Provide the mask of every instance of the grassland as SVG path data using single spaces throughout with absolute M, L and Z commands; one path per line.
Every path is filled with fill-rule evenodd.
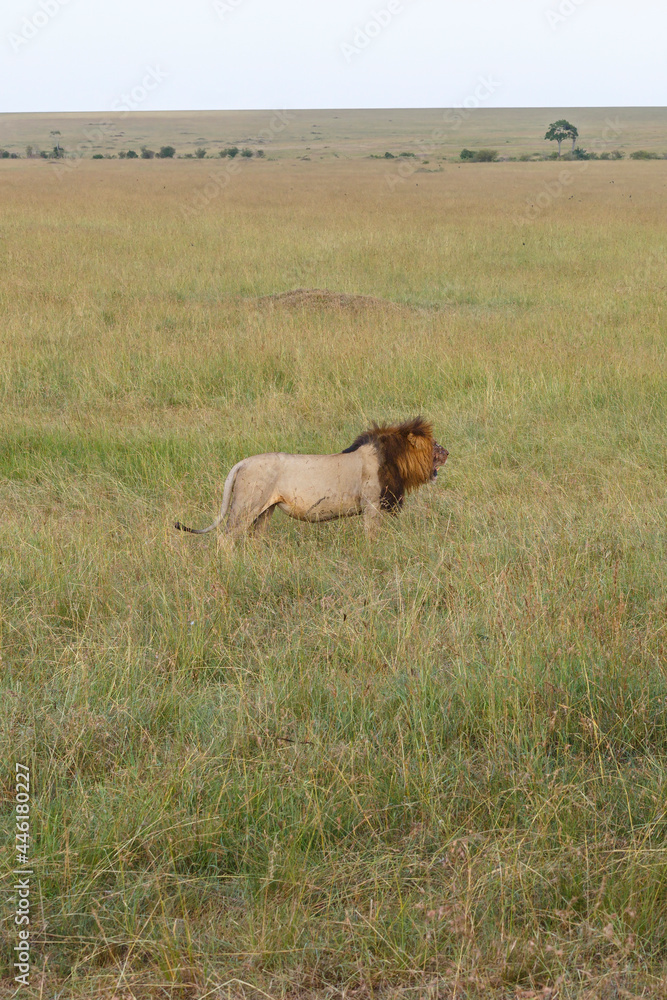
M 579 164 L 560 195 L 558 164 L 475 164 L 414 173 L 390 185 L 391 163 L 252 161 L 193 211 L 206 166 L 196 162 L 82 162 L 59 177 L 43 162 L 0 163 L 2 199 L 0 377 L 0 610 L 3 872 L 14 868 L 13 762 L 29 764 L 33 781 L 32 985 L 18 996 L 90 1000 L 224 997 L 661 998 L 666 992 L 667 512 L 665 303 L 667 175 L 664 162 Z M 428 415 L 451 455 L 445 472 L 370 544 L 355 520 L 313 528 L 275 516 L 268 540 L 236 549 L 173 532 L 174 519 L 208 524 L 228 468 L 245 454 L 274 449 L 330 452 L 345 446 L 369 422 L 419 413 Z M 385 303 L 293 305 L 263 297 L 298 287 L 374 296 Z M 2 926 L 0 996 L 14 996 L 12 905 Z
M 667 154 L 667 108 L 478 108 L 463 107 L 458 109 L 289 110 L 278 117 L 271 111 L 147 112 L 0 114 L 0 147 L 24 156 L 27 144 L 50 151 L 56 141 L 51 132 L 60 132 L 58 140 L 68 153 L 115 155 L 120 151 L 145 145 L 157 151 L 162 145 L 173 145 L 179 155 L 192 154 L 197 147 L 205 147 L 211 156 L 232 144 L 265 150 L 267 156 L 281 159 L 306 155 L 312 160 L 359 157 L 406 151 L 436 159 L 456 157 L 462 148 L 494 147 L 502 157 L 553 151 L 554 144 L 543 141 L 549 123 L 564 116 L 578 127 L 582 147 L 593 148 L 601 141 L 626 153 L 643 148 Z

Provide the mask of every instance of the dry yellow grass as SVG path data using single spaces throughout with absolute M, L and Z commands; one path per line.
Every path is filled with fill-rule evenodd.
M 0 413 L 2 759 L 29 763 L 33 777 L 33 995 L 73 997 L 388 996 L 604 998 L 665 995 L 666 550 L 665 214 L 667 179 L 663 163 L 571 163 L 572 178 L 557 197 L 558 164 L 450 165 L 395 181 L 395 163 L 249 162 L 222 183 L 206 162 L 81 162 L 59 178 L 49 163 L 2 162 Z M 276 518 L 268 542 L 232 551 L 172 532 L 172 520 L 209 519 L 228 468 L 245 454 L 267 450 L 332 451 L 345 446 L 369 423 L 417 414 L 428 416 L 451 455 L 444 473 L 370 546 L 353 520 L 315 528 Z M 1 995 L 10 995 L 14 927 L 3 925 Z M 5 781 L 6 868 L 12 868 L 12 789 Z

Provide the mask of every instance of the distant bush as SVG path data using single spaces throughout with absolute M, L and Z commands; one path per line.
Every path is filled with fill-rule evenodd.
M 464 160 L 468 160 L 472 161 L 475 157 L 475 151 L 465 148 L 460 152 L 460 159 L 466 161 Z
M 238 155 L 239 151 L 238 147 L 232 146 L 220 150 L 218 155 L 221 157 L 228 157 L 233 158 Z
M 391 154 L 393 153 L 387 151 L 387 152 L 384 153 L 384 158 L 386 159 L 395 158 L 394 154 Z
M 264 150 L 260 149 L 255 152 L 256 157 L 261 158 L 265 157 L 265 153 Z
M 493 162 L 497 160 L 498 154 L 498 150 L 486 149 L 481 149 L 475 152 L 474 157 L 474 162 Z
M 588 160 L 592 158 L 590 154 L 586 150 L 581 147 L 577 147 L 573 149 L 569 155 L 570 160 Z
M 168 145 L 166 146 L 162 146 L 157 154 L 157 158 L 173 158 L 175 155 L 175 147 Z
M 601 160 L 609 160 L 611 159 L 611 155 L 609 152 L 605 151 L 605 152 L 600 153 L 599 158 Z
M 207 151 L 204 147 L 199 147 L 195 150 L 195 154 L 196 158 L 204 158 L 206 155 Z
M 138 154 L 133 149 L 129 149 L 126 154 L 126 158 L 130 159 L 133 158 L 138 158 Z
M 154 158 L 155 154 L 153 150 L 148 149 L 146 146 L 141 146 L 141 158 L 146 159 L 150 159 Z
M 637 160 L 656 160 L 661 158 L 658 153 L 650 151 L 644 150 L 638 150 L 630 153 L 630 159 Z
M 104 159 L 104 155 L 102 154 L 97 153 L 92 156 L 92 159 Z
M 252 150 L 250 148 L 246 147 L 241 150 L 241 156 L 245 158 L 250 158 L 254 155 Z
M 416 154 L 413 152 L 401 152 L 398 157 L 409 158 L 415 158 Z
M 10 158 L 10 152 L 4 149 L 0 149 L 0 158 Z

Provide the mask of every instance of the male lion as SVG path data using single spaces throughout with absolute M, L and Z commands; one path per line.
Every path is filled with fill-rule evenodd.
M 233 537 L 265 527 L 276 506 L 293 518 L 312 522 L 325 521 L 340 517 L 363 514 L 366 533 L 371 534 L 383 511 L 396 515 L 401 508 L 405 494 L 436 478 L 438 468 L 445 463 L 449 452 L 434 440 L 431 424 L 419 417 L 398 425 L 373 427 L 361 435 L 343 452 L 331 455 L 296 455 L 281 453 L 267 453 L 243 459 L 233 467 L 226 479 L 220 514 L 210 526 L 195 530 L 176 521 L 175 529 L 200 534 L 213 530 L 226 518 L 225 532 Z

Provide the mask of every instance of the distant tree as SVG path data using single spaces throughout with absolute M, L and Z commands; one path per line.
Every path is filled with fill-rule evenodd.
M 26 146 L 26 155 L 28 158 L 32 158 L 33 154 L 33 146 L 29 144 L 29 145 Z
M 97 153 L 92 156 L 92 159 L 104 159 L 104 155 L 102 154 Z
M 225 152 L 228 157 L 233 158 L 239 153 L 238 147 L 234 146 L 226 148 Z
M 134 158 L 138 158 L 138 154 L 133 149 L 129 149 L 126 154 L 126 158 L 130 159 Z
M 475 156 L 475 151 L 465 148 L 460 152 L 460 160 L 473 160 Z
M 256 157 L 262 158 L 266 156 L 264 150 L 260 149 L 255 152 Z
M 0 149 L 0 158 L 10 158 L 10 152 L 4 149 Z
M 141 158 L 146 159 L 153 159 L 155 155 L 155 151 L 149 149 L 145 146 L 140 147 L 141 151 Z
M 59 138 L 56 138 L 56 144 L 54 148 L 54 158 L 60 158 L 61 154 L 61 148 Z M 60 137 L 61 133 L 59 130 L 50 130 L 50 136 L 55 137 Z
M 630 153 L 630 159 L 637 160 L 648 160 L 659 159 L 661 158 L 658 153 L 652 151 L 642 150 L 638 150 Z
M 574 151 L 576 139 L 578 138 L 578 129 L 564 118 L 553 123 L 549 126 L 544 138 L 545 140 L 556 141 L 558 144 L 558 155 L 561 156 L 561 144 L 564 139 L 571 139 L 572 145 L 572 151 Z
M 498 151 L 491 149 L 479 149 L 474 155 L 474 162 L 494 162 L 498 156 Z
M 246 147 L 244 148 L 243 148 L 241 152 L 241 156 L 245 158 L 250 158 L 253 156 L 253 152 L 250 148 Z
M 202 147 L 198 147 L 195 151 L 195 156 L 198 158 L 204 158 L 206 155 L 207 151 L 206 149 Z
M 158 158 L 173 158 L 175 154 L 175 147 L 168 145 L 166 146 L 162 146 L 157 154 Z

